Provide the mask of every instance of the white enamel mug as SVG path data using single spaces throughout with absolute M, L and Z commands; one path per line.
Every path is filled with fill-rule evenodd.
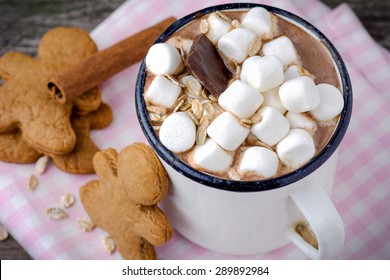
M 256 254 L 270 251 L 292 242 L 308 256 L 313 259 L 328 259 L 336 256 L 343 247 L 345 235 L 342 219 L 328 196 L 333 188 L 337 162 L 337 148 L 346 132 L 352 112 L 352 90 L 347 70 L 338 52 L 326 37 L 312 25 L 295 15 L 280 9 L 264 5 L 239 3 L 214 6 L 198 11 L 183 18 L 174 23 L 157 39 L 156 43 L 165 41 L 173 33 L 198 16 L 218 10 L 236 9 L 245 9 L 261 6 L 295 24 L 320 40 L 333 59 L 339 75 L 344 101 L 344 107 L 338 124 L 333 135 L 324 149 L 305 165 L 291 173 L 272 179 L 257 181 L 236 181 L 219 178 L 198 171 L 181 161 L 171 152 L 161 144 L 149 121 L 143 95 L 146 76 L 145 63 L 142 63 L 138 76 L 136 88 L 136 105 L 137 115 L 143 131 L 151 146 L 159 156 L 169 176 L 171 185 L 167 196 L 161 205 L 176 231 L 191 241 L 210 250 L 233 254 Z M 295 231 L 296 225 L 308 223 L 318 243 L 318 249 L 311 245 Z

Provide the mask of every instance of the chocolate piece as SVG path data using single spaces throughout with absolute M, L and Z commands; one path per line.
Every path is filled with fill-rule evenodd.
M 232 74 L 225 65 L 221 57 L 213 43 L 203 34 L 199 34 L 194 40 L 187 58 L 187 66 L 190 73 L 199 80 L 210 93 L 218 95 L 225 91 Z

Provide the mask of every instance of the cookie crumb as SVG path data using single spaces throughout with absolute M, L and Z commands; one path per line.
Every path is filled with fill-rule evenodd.
M 4 241 L 8 238 L 9 234 L 7 229 L 1 222 L 0 225 L 0 241 Z
M 46 209 L 46 215 L 52 220 L 61 220 L 67 218 L 68 215 L 67 214 L 64 210 L 58 207 L 51 207 Z
M 34 191 L 37 188 L 38 184 L 38 180 L 35 175 L 31 175 L 28 182 L 28 187 L 30 191 Z
M 116 246 L 114 240 L 110 237 L 112 236 L 107 236 L 103 238 L 103 245 L 106 252 L 110 254 L 113 254 L 114 250 L 115 252 Z
M 67 193 L 62 196 L 60 200 L 61 200 L 61 203 L 64 208 L 68 208 L 74 205 L 75 201 L 75 197 L 71 194 Z
M 95 224 L 92 222 L 79 218 L 77 220 L 78 227 L 79 226 L 83 231 L 88 232 L 92 231 L 95 227 Z

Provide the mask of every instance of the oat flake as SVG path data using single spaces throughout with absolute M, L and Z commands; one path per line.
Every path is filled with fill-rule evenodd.
M 46 214 L 50 219 L 55 220 L 59 220 L 63 219 L 67 217 L 67 213 L 62 209 L 58 207 L 51 207 L 46 209 Z
M 37 188 L 38 184 L 38 180 L 35 175 L 31 175 L 28 182 L 28 187 L 30 191 L 34 191 Z
M 88 232 L 92 231 L 95 227 L 95 224 L 92 222 L 79 218 L 77 220 L 78 227 L 79 226 L 83 231 Z
M 103 238 L 103 244 L 104 248 L 107 253 L 111 254 L 115 251 L 116 247 L 114 240 L 110 237 L 112 236 L 107 236 Z
M 9 235 L 7 228 L 1 223 L 0 224 L 0 241 L 3 241 L 7 239 Z
M 41 175 L 42 174 L 45 172 L 49 158 L 48 156 L 41 156 L 37 161 L 35 167 L 36 172 Z
M 64 195 L 60 198 L 61 203 L 64 208 L 68 208 L 74 205 L 75 201 L 75 197 L 71 194 L 68 193 Z

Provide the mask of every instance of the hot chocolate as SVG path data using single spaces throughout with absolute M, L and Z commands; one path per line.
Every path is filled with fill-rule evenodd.
M 248 10 L 214 12 L 195 19 L 172 35 L 166 42 L 152 46 L 146 58 L 147 75 L 144 94 L 150 121 L 163 144 L 184 162 L 205 173 L 232 180 L 260 180 L 283 175 L 292 171 L 306 163 L 325 147 L 337 124 L 343 103 L 337 71 L 330 55 L 320 41 L 287 20 L 262 8 L 255 8 Z

